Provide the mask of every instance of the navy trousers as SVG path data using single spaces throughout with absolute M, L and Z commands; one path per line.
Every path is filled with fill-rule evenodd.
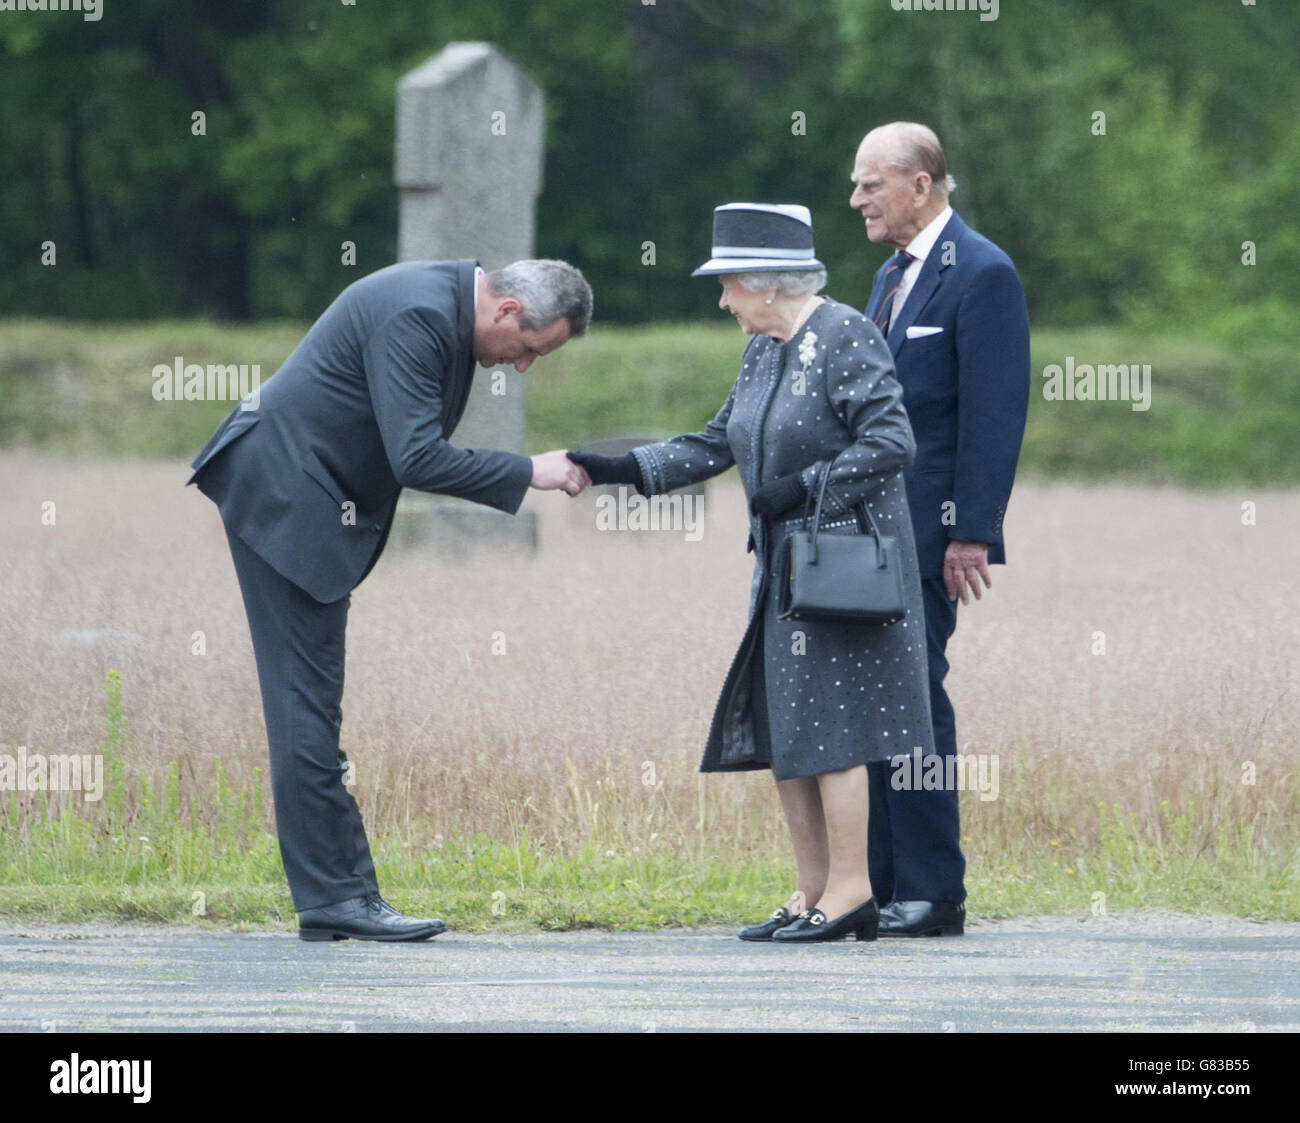
M 965 858 L 961 851 L 958 790 L 895 790 L 890 782 L 892 771 L 890 761 L 868 765 L 870 802 L 868 862 L 874 897 L 882 904 L 892 900 L 920 900 L 962 903 L 966 897 L 964 886 Z M 932 718 L 936 752 L 950 757 L 956 753 L 954 712 L 943 685 L 949 665 L 945 655 L 946 645 L 955 628 L 957 601 L 949 599 L 941 578 L 922 580 L 924 602 Z
M 246 610 L 255 655 L 268 741 L 271 779 L 280 852 L 296 912 L 378 892 L 374 867 L 359 808 L 344 782 L 347 760 L 339 746 L 344 669 L 344 638 L 350 595 L 324 605 L 281 575 L 227 527 L 227 536 Z

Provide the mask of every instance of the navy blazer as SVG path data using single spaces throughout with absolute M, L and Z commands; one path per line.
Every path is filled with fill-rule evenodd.
M 987 542 L 989 563 L 1004 563 L 1003 520 L 1012 487 L 1026 420 L 1030 381 L 1029 323 L 1025 296 L 1012 261 L 1000 248 L 967 226 L 955 211 L 925 260 L 914 285 L 887 336 L 917 447 L 914 461 L 904 474 L 922 578 L 939 579 L 948 540 Z M 873 320 L 882 299 L 886 262 L 876 274 L 865 314 Z M 940 328 L 937 332 L 909 339 L 907 328 Z
M 272 567 L 323 604 L 339 599 L 359 583 L 383 551 L 401 487 L 457 496 L 515 514 L 533 478 L 530 458 L 505 451 L 458 449 L 448 442 L 465 409 L 474 374 L 473 332 L 476 260 L 407 262 L 384 268 L 349 285 L 324 312 L 279 369 L 262 387 L 256 409 L 233 408 L 194 460 L 190 481 L 217 503 L 225 523 Z

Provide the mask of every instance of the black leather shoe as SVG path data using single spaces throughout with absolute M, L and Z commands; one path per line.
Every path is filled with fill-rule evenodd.
M 873 897 L 833 921 L 829 921 L 821 910 L 816 908 L 803 912 L 793 923 L 774 932 L 771 938 L 775 942 L 807 942 L 840 940 L 853 931 L 859 941 L 869 941 L 877 939 L 877 928 L 880 918 L 880 911 Z
M 958 936 L 964 932 L 965 905 L 941 901 L 893 901 L 880 910 L 879 935 L 883 937 Z
M 769 919 L 759 924 L 749 926 L 741 930 L 738 935 L 741 940 L 752 941 L 770 941 L 776 931 L 793 923 L 796 918 L 782 905 L 770 915 Z
M 444 932 L 447 928 L 441 920 L 408 918 L 390 906 L 376 893 L 304 911 L 299 914 L 299 939 L 310 941 L 354 939 L 392 942 L 426 939 Z

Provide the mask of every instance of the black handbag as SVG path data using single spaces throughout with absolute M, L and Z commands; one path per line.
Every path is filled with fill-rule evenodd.
M 821 515 L 829 473 L 822 471 L 810 526 L 807 500 L 801 526 L 786 536 L 778 559 L 777 616 L 779 620 L 860 620 L 866 622 L 893 623 L 906 615 L 897 538 L 881 535 L 866 503 L 858 505 L 860 530 L 862 514 L 870 532 L 853 535 L 819 534 Z

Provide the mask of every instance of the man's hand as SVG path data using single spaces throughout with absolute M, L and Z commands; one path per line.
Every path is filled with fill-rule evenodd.
M 991 587 L 991 579 L 987 563 L 988 544 L 979 542 L 950 540 L 946 548 L 943 566 L 943 579 L 949 598 L 956 599 L 959 595 L 963 604 L 969 604 L 972 591 L 977 600 L 983 595 L 978 579 L 982 578 L 985 588 Z
M 568 458 L 566 450 L 556 450 L 531 457 L 533 472 L 530 487 L 540 490 L 563 490 L 571 496 L 576 496 L 587 487 L 591 485 L 591 480 L 586 470 Z

